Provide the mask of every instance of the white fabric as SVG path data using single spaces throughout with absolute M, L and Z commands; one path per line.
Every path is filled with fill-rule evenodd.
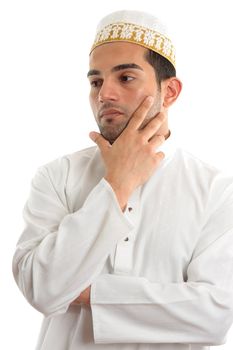
M 156 52 L 171 62 L 174 67 L 176 67 L 175 48 L 170 36 L 165 25 L 156 17 L 152 16 L 151 14 L 140 11 L 134 11 L 125 10 L 121 11 L 117 11 L 109 14 L 106 17 L 102 18 L 97 27 L 95 38 L 90 51 L 96 48 L 97 46 L 111 42 L 122 41 L 130 42 L 139 45 Z
M 108 25 L 121 22 L 130 23 L 136 24 L 146 28 L 148 28 L 148 30 L 153 30 L 165 36 L 169 36 L 168 34 L 168 30 L 165 24 L 161 22 L 161 20 L 154 16 L 148 13 L 142 11 L 126 10 L 122 10 L 120 11 L 116 11 L 109 14 L 103 18 L 102 18 L 97 27 L 97 33 L 103 29 Z
M 117 350 L 176 350 L 207 350 L 209 346 L 223 343 L 233 318 L 233 179 L 223 176 L 214 168 L 207 165 L 186 152 L 178 149 L 170 154 L 146 184 L 137 189 L 130 197 L 126 211 L 122 213 L 111 187 L 103 178 L 104 168 L 100 153 L 96 146 L 62 158 L 40 168 L 32 182 L 32 189 L 24 211 L 26 227 L 19 241 L 13 262 L 14 275 L 21 291 L 32 305 L 45 315 L 38 343 L 37 350 L 92 350 L 96 349 Z M 83 305 L 69 307 L 70 303 L 91 284 L 91 307 Z

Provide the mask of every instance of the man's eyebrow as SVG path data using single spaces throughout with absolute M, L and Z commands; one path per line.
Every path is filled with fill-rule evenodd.
M 113 67 L 111 71 L 114 72 L 121 70 L 128 69 L 136 69 L 143 70 L 142 67 L 141 67 L 138 65 L 134 63 L 128 63 L 124 64 L 121 64 L 114 67 Z
M 116 66 L 111 69 L 112 72 L 116 72 L 121 70 L 130 69 L 135 69 L 142 70 L 143 72 L 143 68 L 138 65 L 134 63 L 128 63 L 124 64 L 121 64 Z M 91 69 L 87 74 L 87 77 L 94 75 L 100 75 L 101 73 L 101 71 L 95 69 Z
M 88 71 L 87 76 L 88 77 L 94 75 L 100 75 L 101 72 L 100 71 L 95 69 L 92 69 Z

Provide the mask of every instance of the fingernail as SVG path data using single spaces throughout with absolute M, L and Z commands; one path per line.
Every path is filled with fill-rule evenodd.
M 147 99 L 148 103 L 152 103 L 154 100 L 153 96 L 148 96 Z
M 94 142 L 96 138 L 96 132 L 93 131 L 89 133 L 89 136 Z

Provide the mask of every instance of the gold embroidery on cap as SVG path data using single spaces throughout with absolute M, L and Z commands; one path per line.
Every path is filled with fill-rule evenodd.
M 172 44 L 170 39 L 160 33 L 153 30 L 142 27 L 134 24 L 128 23 L 115 23 L 107 26 L 97 33 L 94 43 L 91 50 L 100 45 L 104 43 L 116 41 L 126 41 L 138 44 L 145 47 L 150 49 L 158 53 L 167 59 L 175 66 L 175 49 Z

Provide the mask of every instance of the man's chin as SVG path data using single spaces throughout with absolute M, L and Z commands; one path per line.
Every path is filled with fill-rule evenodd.
M 111 144 L 113 144 L 119 136 L 120 136 L 127 126 L 129 122 L 129 120 L 127 123 L 123 125 L 123 124 L 117 126 L 119 127 L 114 126 L 114 128 L 109 127 L 103 128 L 103 127 L 101 128 L 99 127 L 101 135 Z
M 119 136 L 120 136 L 124 129 L 120 131 L 118 129 L 118 132 L 114 132 L 100 131 L 101 135 L 111 144 L 113 144 Z
M 100 134 L 112 145 L 118 137 L 119 135 L 116 136 L 110 135 L 107 134 L 107 135 L 103 133 Z

